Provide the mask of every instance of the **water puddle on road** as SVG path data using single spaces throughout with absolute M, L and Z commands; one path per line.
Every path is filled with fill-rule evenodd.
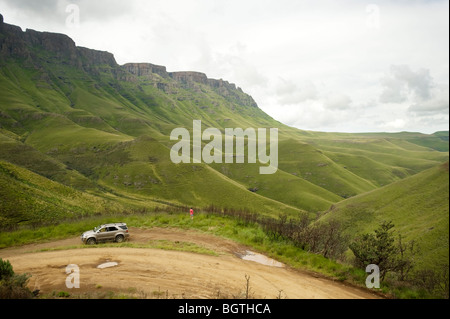
M 119 265 L 118 264 L 117 262 L 106 262 L 108 263 L 104 263 L 97 266 L 98 269 L 102 269 L 115 267 Z
M 244 255 L 239 256 L 241 259 L 256 262 L 264 265 L 281 268 L 284 267 L 284 264 L 277 261 L 261 254 L 250 251 L 247 250 Z

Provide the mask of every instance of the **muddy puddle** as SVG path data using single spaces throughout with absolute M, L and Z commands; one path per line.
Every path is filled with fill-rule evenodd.
M 115 267 L 119 265 L 117 262 L 108 262 L 101 264 L 97 266 L 98 269 L 102 269 Z
M 248 251 L 245 251 L 245 254 L 240 255 L 240 258 L 244 260 L 256 262 L 264 265 L 281 268 L 284 267 L 284 264 L 277 261 L 261 254 L 250 251 L 246 250 Z

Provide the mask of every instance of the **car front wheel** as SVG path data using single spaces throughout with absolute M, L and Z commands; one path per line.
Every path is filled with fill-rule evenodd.
M 86 242 L 87 245 L 95 245 L 96 243 L 96 242 L 95 238 L 89 238 Z

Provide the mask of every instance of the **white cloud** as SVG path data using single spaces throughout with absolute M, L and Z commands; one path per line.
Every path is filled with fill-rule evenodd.
M 430 94 L 430 98 L 428 100 L 420 101 L 410 106 L 408 110 L 415 113 L 420 114 L 426 113 L 429 114 L 433 113 L 440 114 L 447 114 L 448 116 L 449 110 L 449 85 L 441 85 L 434 88 Z
M 389 122 L 382 125 L 384 128 L 389 130 L 391 129 L 398 130 L 402 130 L 404 127 L 405 129 L 406 121 L 405 119 L 396 119 L 394 120 Z
M 448 113 L 449 109 L 449 101 L 447 100 L 430 100 L 419 104 L 415 104 L 410 107 L 408 111 L 419 113 L 440 113 L 444 112 Z
M 352 103 L 352 101 L 350 97 L 344 94 L 333 94 L 327 98 L 325 102 L 325 106 L 327 109 L 340 110 L 346 110 L 350 108 Z
M 422 68 L 415 72 L 411 70 L 408 65 L 392 65 L 390 68 L 390 72 L 386 77 L 382 79 L 382 85 L 384 86 L 384 90 L 380 98 L 381 103 L 387 103 L 391 102 L 396 103 L 402 102 L 407 100 L 409 95 L 413 95 L 413 98 L 424 101 L 430 99 L 432 89 L 435 85 L 429 70 Z
M 317 87 L 310 81 L 306 81 L 300 85 L 295 83 L 291 80 L 286 80 L 280 77 L 279 78 L 275 88 L 275 93 L 278 98 L 279 105 L 295 105 L 310 100 L 315 100 L 318 98 L 318 94 Z
M 449 88 L 448 84 L 436 84 L 429 70 L 422 68 L 416 71 L 412 71 L 408 65 L 392 65 L 389 74 L 384 77 L 381 81 L 383 88 L 380 98 L 380 102 L 389 104 L 393 107 L 398 107 L 398 105 L 409 105 L 404 119 L 410 118 L 410 122 L 421 123 L 432 123 L 431 116 L 435 123 L 440 123 L 443 118 L 448 118 L 449 110 Z M 397 119 L 387 123 L 384 127 L 393 128 L 405 128 L 407 121 L 401 121 Z

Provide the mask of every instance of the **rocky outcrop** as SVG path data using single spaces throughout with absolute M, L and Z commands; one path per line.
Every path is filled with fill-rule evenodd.
M 172 93 L 176 92 L 176 87 L 181 87 L 191 89 L 197 92 L 202 90 L 201 85 L 210 87 L 213 90 L 231 101 L 252 107 L 257 107 L 256 103 L 253 99 L 234 84 L 223 80 L 209 79 L 205 73 L 191 71 L 177 72 L 167 72 L 166 67 L 147 63 L 129 63 L 120 67 L 125 72 L 121 74 L 120 80 L 131 82 L 137 82 L 139 77 L 143 77 L 157 88 L 167 93 Z
M 29 50 L 27 50 L 27 46 L 23 37 L 23 32 L 21 28 L 17 26 L 11 25 L 4 23 L 0 23 L 0 58 L 5 57 L 16 56 L 22 58 L 27 58 L 29 55 Z
M 117 67 L 118 65 L 115 60 L 114 55 L 108 52 L 95 50 L 82 47 L 77 47 L 77 55 L 81 58 L 82 64 L 87 65 L 93 66 L 106 65 L 112 67 Z
M 157 74 L 161 76 L 162 77 L 168 77 L 169 75 L 167 72 L 166 67 L 162 66 L 160 66 L 148 63 L 129 63 L 122 66 L 123 69 L 132 74 L 139 77 L 144 76 L 150 76 L 153 74 Z
M 256 103 L 251 96 L 244 93 L 241 89 L 236 87 L 236 85 L 227 81 L 222 80 L 210 79 L 204 73 L 196 72 L 188 71 L 190 72 L 170 72 L 169 75 L 172 79 L 186 87 L 199 91 L 201 90 L 199 85 L 205 85 L 213 89 L 213 90 L 232 102 L 236 102 L 243 105 L 251 107 L 257 107 Z
M 106 65 L 112 67 L 118 66 L 113 55 L 111 53 L 84 48 L 76 46 L 75 42 L 67 35 L 47 32 L 39 32 L 28 28 L 24 33 L 20 27 L 6 24 L 2 21 L 0 29 L 0 58 L 6 59 L 11 58 L 21 58 L 27 60 L 31 60 L 37 64 L 50 61 L 85 68 L 91 68 L 94 66 L 99 66 Z
M 139 80 L 139 78 L 144 78 L 147 82 L 152 84 L 156 88 L 169 94 L 177 91 L 173 91 L 174 87 L 171 83 L 166 80 L 170 79 L 169 75 L 165 67 L 148 63 L 129 63 L 120 67 L 121 71 L 117 78 L 121 81 L 132 82 L 137 83 Z
M 217 89 L 226 87 L 225 88 L 233 90 L 236 90 L 236 85 L 231 83 L 231 84 L 227 81 L 221 80 L 223 79 L 218 80 L 212 79 L 208 79 L 208 84 L 213 88 L 217 88 Z
M 208 84 L 208 79 L 206 75 L 206 74 L 198 72 L 172 72 L 168 75 L 176 81 L 181 83 L 187 85 L 194 83 L 198 83 L 206 85 Z
M 75 42 L 69 37 L 63 34 L 52 33 L 46 32 L 40 32 L 33 30 L 27 29 L 23 35 L 23 38 L 26 44 L 32 47 L 39 47 L 48 52 L 51 52 L 56 58 L 61 59 L 67 59 L 71 64 L 75 64 L 77 59 L 77 52 Z
M 187 71 L 189 72 L 173 72 L 169 73 L 169 76 L 178 82 L 188 85 L 194 83 L 198 83 L 209 86 L 214 89 L 227 88 L 225 89 L 236 90 L 235 84 L 230 83 L 221 79 L 220 80 L 212 79 L 207 78 L 206 74 L 198 72 Z

